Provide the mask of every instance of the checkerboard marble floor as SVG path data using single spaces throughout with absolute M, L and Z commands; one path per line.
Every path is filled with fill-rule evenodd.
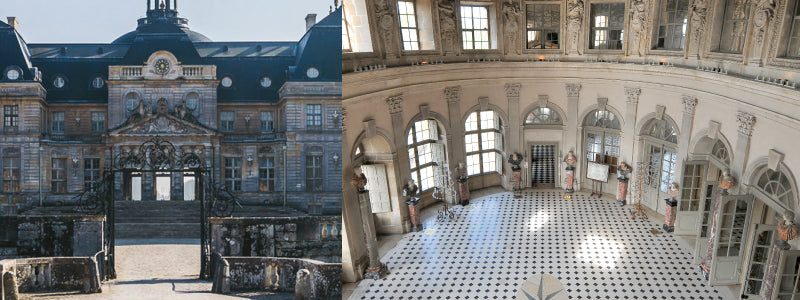
M 390 274 L 379 280 L 365 280 L 359 283 L 350 299 L 514 299 L 525 279 L 539 273 L 548 274 L 558 279 L 567 290 L 570 299 L 731 299 L 730 291 L 707 286 L 692 263 L 691 247 L 670 234 L 652 235 L 649 230 L 662 227 L 654 221 L 630 220 L 629 206 L 619 207 L 612 200 L 589 197 L 586 193 L 576 193 L 571 200 L 563 199 L 563 190 L 528 190 L 518 199 L 506 192 L 475 199 L 468 207 L 453 206 L 456 218 L 447 221 L 425 220 L 425 231 L 407 234 L 382 260 L 388 266 Z

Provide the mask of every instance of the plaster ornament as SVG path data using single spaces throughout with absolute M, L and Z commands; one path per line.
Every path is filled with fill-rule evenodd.
M 441 35 L 443 42 L 443 48 L 444 52 L 450 51 L 459 52 L 460 48 L 457 43 L 456 26 L 455 0 L 440 0 L 438 4 L 440 24 Z
M 775 242 L 778 246 L 785 250 L 791 249 L 791 245 L 788 244 L 788 241 L 792 240 L 798 237 L 800 233 L 800 224 L 795 224 L 794 221 L 795 213 L 788 210 L 783 213 L 783 220 L 778 223 L 777 229 L 779 240 Z
M 522 155 L 516 152 L 509 155 L 508 161 L 512 166 L 512 171 L 517 172 L 521 171 L 520 163 L 521 163 L 523 159 Z
M 520 7 L 519 3 L 515 0 L 505 0 L 503 4 L 504 34 L 506 43 L 504 52 L 507 56 L 509 49 L 513 49 L 517 54 L 521 56 L 521 50 L 517 43 L 518 29 L 519 25 Z

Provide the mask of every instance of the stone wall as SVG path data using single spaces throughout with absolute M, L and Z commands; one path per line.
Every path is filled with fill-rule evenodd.
M 0 218 L 0 258 L 19 257 L 79 256 L 90 256 L 103 250 L 103 242 L 104 236 L 103 223 L 105 218 L 101 216 L 86 216 L 65 215 L 61 216 L 11 216 Z
M 328 263 L 307 259 L 301 259 L 266 257 L 222 257 L 229 267 L 228 272 L 217 272 L 217 276 L 228 280 L 224 284 L 232 291 L 258 291 L 265 290 L 283 292 L 294 292 L 299 299 L 341 299 L 341 276 L 342 266 L 338 263 Z M 300 276 L 297 272 L 302 272 L 305 276 Z M 218 282 L 217 277 L 214 282 Z
M 100 278 L 99 265 L 93 255 L 89 257 L 49 257 L 0 260 L 0 273 L 4 275 L 4 281 L 9 280 L 7 274 L 11 274 L 16 284 L 17 292 L 47 291 L 54 290 L 78 290 L 88 293 L 100 293 Z M 0 293 L 7 296 L 15 292 L 10 286 L 3 284 L 4 290 Z
M 278 257 L 309 258 L 329 262 L 341 262 L 341 218 L 337 216 L 303 216 L 299 217 L 271 217 L 233 218 L 211 218 L 211 252 L 217 252 L 223 256 L 257 256 Z

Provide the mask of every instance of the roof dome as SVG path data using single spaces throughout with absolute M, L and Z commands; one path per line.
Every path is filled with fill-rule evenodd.
M 192 42 L 211 42 L 211 39 L 200 33 L 190 30 L 188 26 L 188 19 L 180 17 L 178 17 L 177 7 L 171 7 L 171 2 L 167 1 L 165 6 L 163 0 L 160 7 L 150 7 L 150 0 L 148 4 L 147 16 L 138 20 L 138 25 L 136 30 L 127 33 L 114 40 L 113 44 L 133 43 L 138 36 L 145 35 L 157 36 L 174 35 L 179 38 L 185 37 Z

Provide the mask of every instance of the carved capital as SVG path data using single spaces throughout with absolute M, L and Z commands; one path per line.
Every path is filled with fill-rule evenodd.
M 745 135 L 750 136 L 752 133 L 753 126 L 756 120 L 752 114 L 745 112 L 737 112 L 738 132 Z
M 398 95 L 387 97 L 386 102 L 389 106 L 389 110 L 391 114 L 399 113 L 402 112 L 402 103 L 404 99 L 404 97 L 402 94 Z
M 638 103 L 639 97 L 641 93 L 641 89 L 640 88 L 628 87 L 624 87 L 624 90 L 627 100 L 628 103 L 634 104 Z
M 461 100 L 462 91 L 461 86 L 456 86 L 452 87 L 446 87 L 444 90 L 445 97 L 448 103 L 453 102 L 457 102 Z
M 521 84 L 519 83 L 510 83 L 505 85 L 505 90 L 508 98 L 518 98 L 519 96 L 519 92 L 521 88 Z
M 581 84 L 579 83 L 567 83 L 566 86 L 568 97 L 579 97 L 579 95 L 581 88 Z
M 693 96 L 689 95 L 683 95 L 682 98 L 683 107 L 684 107 L 683 111 L 685 114 L 694 115 L 695 111 L 695 108 L 697 104 L 697 98 Z

